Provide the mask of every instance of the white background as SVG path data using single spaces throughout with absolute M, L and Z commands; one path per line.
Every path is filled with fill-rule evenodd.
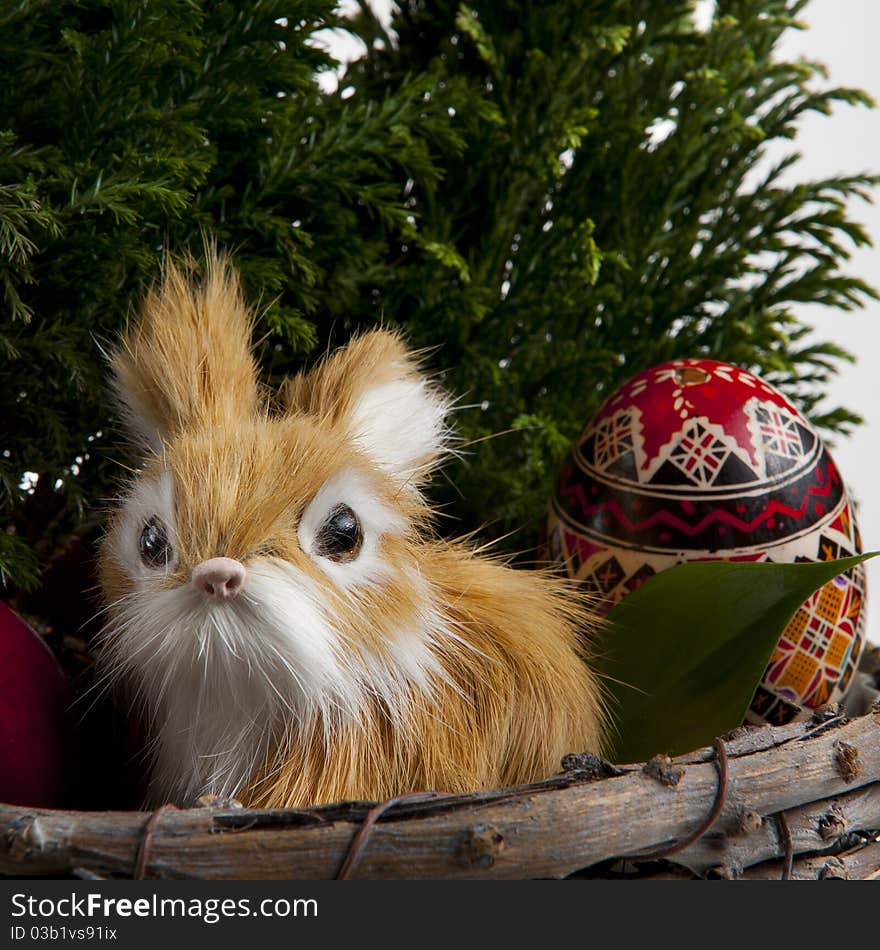
M 848 437 L 839 437 L 831 443 L 833 454 L 854 501 L 865 550 L 880 550 L 880 493 L 876 485 L 880 471 L 880 303 L 870 300 L 864 310 L 848 313 L 808 304 L 794 310 L 800 318 L 816 328 L 818 338 L 837 342 L 858 356 L 856 365 L 844 364 L 829 390 L 823 409 L 843 405 L 861 414 L 867 422 Z M 880 71 L 877 64 L 877 43 L 880 32 L 880 0 L 811 0 L 799 18 L 810 27 L 803 31 L 789 30 L 778 47 L 777 58 L 794 59 L 801 57 L 823 63 L 829 71 L 828 85 L 859 87 L 880 102 Z M 880 171 L 880 111 L 840 104 L 830 117 L 811 114 L 803 117 L 794 143 L 771 143 L 767 156 L 768 164 L 795 148 L 803 159 L 790 170 L 786 180 L 792 183 L 842 174 Z M 855 249 L 846 270 L 880 287 L 880 252 L 877 248 Z M 868 639 L 880 643 L 880 563 L 868 563 L 869 585 L 876 586 L 876 593 L 868 598 Z M 880 207 L 855 200 L 850 209 L 851 216 L 865 226 L 874 240 L 880 239 Z M 325 32 L 324 37 L 334 54 L 344 60 L 358 56 L 365 48 L 345 34 Z M 705 23 L 714 5 L 714 0 L 702 0 L 698 5 L 698 22 Z M 390 0 L 373 0 L 371 5 L 387 24 Z M 335 77 L 325 76 L 325 88 L 336 86 Z M 354 5 L 349 1 L 341 3 L 343 9 Z
M 834 440 L 832 452 L 855 502 L 865 550 L 880 550 L 880 365 L 880 303 L 870 300 L 864 310 L 848 313 L 817 306 L 804 306 L 794 312 L 817 328 L 818 337 L 835 341 L 858 356 L 855 366 L 845 364 L 828 392 L 827 406 L 844 405 L 862 415 L 867 422 L 848 437 Z M 811 0 L 800 16 L 811 27 L 804 31 L 787 31 L 778 52 L 783 59 L 802 57 L 826 64 L 830 85 L 859 87 L 880 102 L 880 72 L 877 65 L 877 43 L 880 26 L 880 4 L 875 0 Z M 857 108 L 839 104 L 830 117 L 809 114 L 801 121 L 795 142 L 771 154 L 777 155 L 794 146 L 804 157 L 789 176 L 792 181 L 813 179 L 843 173 L 880 172 L 880 109 Z M 880 288 L 880 249 L 875 247 L 855 250 L 846 270 Z M 868 639 L 880 643 L 880 568 L 876 562 L 868 562 L 869 592 Z M 850 207 L 851 217 L 863 224 L 876 243 L 880 237 L 880 206 L 855 200 Z

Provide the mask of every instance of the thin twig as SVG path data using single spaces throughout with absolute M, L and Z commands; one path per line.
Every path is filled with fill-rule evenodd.
M 683 850 L 695 842 L 709 830 L 720 815 L 725 802 L 728 786 L 728 757 L 725 742 L 720 738 L 715 738 L 714 745 L 719 774 L 718 788 L 713 806 L 705 821 L 690 835 L 681 841 L 667 848 L 647 854 L 635 856 L 629 860 L 645 861 L 656 860 L 670 856 Z
M 804 741 L 831 729 L 837 728 L 848 721 L 848 717 L 844 715 L 838 715 L 821 722 L 810 729 L 796 739 L 795 741 Z
M 336 876 L 337 880 L 348 879 L 355 864 L 362 853 L 367 842 L 371 830 L 383 815 L 392 808 L 401 803 L 422 800 L 430 800 L 437 797 L 443 793 L 435 792 L 410 792 L 388 799 L 375 805 L 367 814 L 352 841 L 347 854 Z
M 776 817 L 784 849 L 784 858 L 781 876 L 782 880 L 791 880 L 793 862 L 793 845 L 791 833 L 785 813 L 779 813 Z
M 166 804 L 151 813 L 144 826 L 138 848 L 134 876 L 134 880 L 144 880 L 152 839 L 159 820 L 164 812 L 178 810 L 174 804 Z

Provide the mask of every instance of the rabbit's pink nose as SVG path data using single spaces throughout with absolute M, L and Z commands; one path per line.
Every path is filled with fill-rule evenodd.
M 217 600 L 233 599 L 240 591 L 244 584 L 246 573 L 244 566 L 238 561 L 227 557 L 215 557 L 202 562 L 195 567 L 192 572 L 192 583 L 195 589 Z

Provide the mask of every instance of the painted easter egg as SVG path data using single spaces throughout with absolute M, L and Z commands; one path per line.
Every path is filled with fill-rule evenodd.
M 57 807 L 61 806 L 64 788 L 65 740 L 69 690 L 67 680 L 50 650 L 39 636 L 4 603 L 0 603 L 0 802 L 30 806 Z
M 686 560 L 713 560 L 790 562 L 828 560 L 861 553 L 861 542 L 844 483 L 825 445 L 805 418 L 780 392 L 750 372 L 717 361 L 690 359 L 661 364 L 634 377 L 608 399 L 577 440 L 564 466 L 549 510 L 545 554 L 596 592 L 608 609 L 657 572 Z M 866 572 L 861 565 L 823 586 L 798 609 L 776 647 L 748 713 L 749 721 L 780 724 L 842 697 L 854 673 L 864 640 Z

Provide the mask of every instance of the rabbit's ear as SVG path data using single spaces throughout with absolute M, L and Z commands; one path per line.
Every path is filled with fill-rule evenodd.
M 390 477 L 401 486 L 417 488 L 440 458 L 450 434 L 445 422 L 450 400 L 424 375 L 417 359 L 406 347 L 398 334 L 379 329 L 357 337 L 314 369 L 287 382 L 282 397 L 289 410 L 315 414 L 328 423 L 345 425 L 353 441 Z
M 202 426 L 226 425 L 256 413 L 259 399 L 256 367 L 251 354 L 251 319 L 245 304 L 236 273 L 226 258 L 209 248 L 204 277 L 198 280 L 192 262 L 180 267 L 172 263 L 166 265 L 161 283 L 148 292 L 138 316 L 127 331 L 112 358 L 114 380 L 131 432 L 145 447 L 159 452 L 164 441 L 183 429 Z

